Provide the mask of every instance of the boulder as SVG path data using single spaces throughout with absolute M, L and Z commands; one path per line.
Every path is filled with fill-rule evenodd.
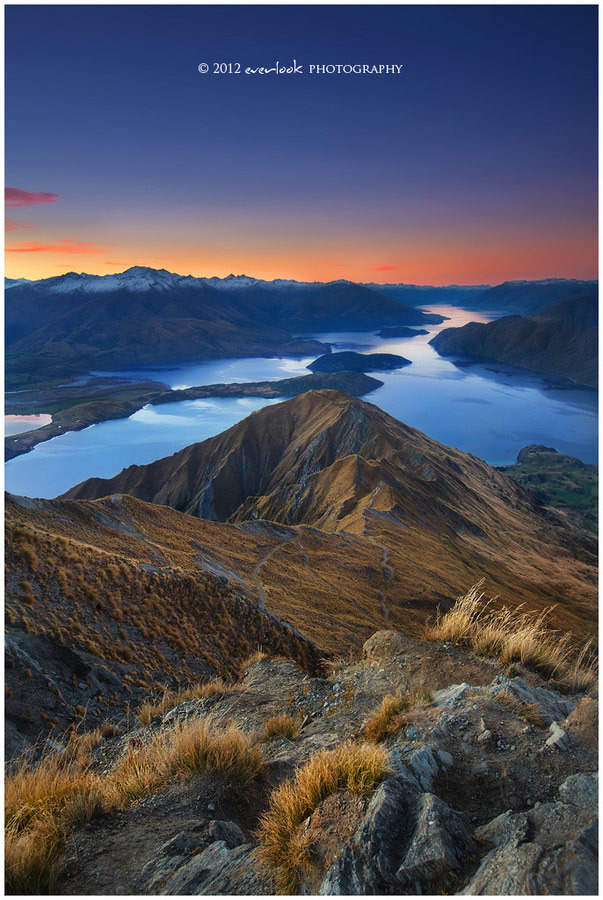
M 417 646 L 417 642 L 398 631 L 390 630 L 383 630 L 375 633 L 363 644 L 363 659 L 368 660 L 390 660 L 395 657 L 404 655 L 411 651 L 415 653 Z
M 527 895 L 569 895 L 598 894 L 597 874 L 597 795 L 598 779 L 596 774 L 570 776 L 559 788 L 559 800 L 551 803 L 537 803 L 531 811 L 518 813 L 506 812 L 478 830 L 476 837 L 495 846 L 483 859 L 478 869 L 461 893 L 467 895 L 499 895 L 504 894 Z
M 146 863 L 142 870 L 142 879 L 148 892 L 154 892 L 177 870 L 184 865 L 201 843 L 201 832 L 206 824 L 203 820 L 196 823 L 191 823 L 188 829 L 179 833 L 161 846 L 154 857 Z
M 146 863 L 142 871 L 142 878 L 148 893 L 153 893 L 168 883 L 172 883 L 186 868 L 193 855 L 200 849 L 206 848 L 219 841 L 229 850 L 244 843 L 245 838 L 239 826 L 231 821 L 212 820 L 208 822 L 204 820 L 187 822 L 183 830 L 161 846 L 154 857 Z
M 167 881 L 161 893 L 165 895 L 262 895 L 272 892 L 268 878 L 261 868 L 256 851 L 250 844 L 242 844 L 230 849 L 224 840 L 214 842 L 203 851 L 194 856 Z
M 476 853 L 476 845 L 471 836 L 469 823 L 464 815 L 455 811 L 434 795 L 417 791 L 412 778 L 402 781 L 390 777 L 378 788 L 357 831 L 345 844 L 338 857 L 325 874 L 319 890 L 320 895 L 390 894 L 403 892 L 422 893 L 440 892 L 441 888 L 454 882 L 464 866 L 467 857 Z
M 432 789 L 433 778 L 436 777 L 440 769 L 440 764 L 436 755 L 432 747 L 428 745 L 413 752 L 409 760 L 412 770 L 423 790 L 428 791 Z
M 538 713 L 546 724 L 550 724 L 555 721 L 561 721 L 574 710 L 575 704 L 561 696 L 558 692 L 529 685 L 520 677 L 510 678 L 499 674 L 484 691 L 494 697 L 501 692 L 505 691 L 517 698 L 518 702 L 529 704 L 535 704 Z
M 433 794 L 425 792 L 420 799 L 417 822 L 411 843 L 396 874 L 396 879 L 400 885 L 410 887 L 418 883 L 426 888 L 430 886 L 448 884 L 451 875 L 461 870 L 465 864 L 466 854 L 475 852 L 476 845 L 471 836 L 471 829 L 465 816 L 453 810 L 443 801 Z
M 455 708 L 472 688 L 466 683 L 452 685 L 442 690 L 435 691 L 432 696 L 433 701 L 435 706 Z

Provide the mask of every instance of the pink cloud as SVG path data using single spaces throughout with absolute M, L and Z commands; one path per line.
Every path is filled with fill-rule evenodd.
M 377 266 L 372 268 L 372 271 L 390 271 L 394 270 L 398 268 L 398 266 L 389 264 L 385 264 L 383 265 Z
M 32 192 L 10 187 L 5 187 L 5 202 L 8 207 L 14 208 L 18 208 L 40 204 L 46 204 L 55 202 L 60 198 L 58 194 L 46 192 Z
M 96 245 L 83 242 L 79 242 L 67 240 L 63 240 L 56 244 L 47 244 L 32 242 L 31 243 L 23 242 L 18 245 L 6 249 L 6 252 L 43 252 L 73 254 L 100 253 L 103 250 L 108 248 L 112 245 Z

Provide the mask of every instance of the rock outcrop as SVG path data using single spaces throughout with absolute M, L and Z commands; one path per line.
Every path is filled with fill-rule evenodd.
M 417 697 L 383 740 L 388 762 L 379 784 L 366 795 L 339 789 L 321 799 L 292 836 L 306 852 L 299 865 L 297 888 L 299 894 L 339 895 L 496 894 L 595 894 L 597 889 L 597 699 L 577 693 L 564 695 L 526 669 L 511 678 L 501 673 L 499 664 L 448 646 L 417 641 L 394 631 L 378 632 L 365 643 L 362 661 L 338 665 L 329 677 L 310 677 L 291 661 L 266 658 L 250 663 L 239 684 L 227 694 L 188 701 L 156 717 L 151 723 L 99 748 L 97 767 L 109 766 L 124 744 L 146 741 L 154 734 L 201 715 L 223 728 L 233 725 L 250 734 L 260 734 L 264 721 L 285 711 L 301 725 L 298 737 L 275 736 L 262 742 L 266 765 L 265 785 L 237 798 L 227 783 L 202 778 L 142 802 L 130 812 L 75 836 L 62 883 L 65 892 L 125 892 L 173 895 L 275 894 L 274 868 L 267 868 L 258 839 L 257 819 L 270 805 L 271 791 L 288 780 L 318 752 L 334 750 L 347 740 L 364 741 L 366 721 L 385 695 L 407 690 Z M 124 871 L 112 873 L 110 862 L 116 843 L 143 841 L 146 854 L 131 853 Z M 553 746 L 549 740 L 551 729 L 564 731 L 565 740 Z M 192 810 L 204 811 L 204 818 L 190 818 Z M 464 681 L 451 682 L 451 675 L 466 676 Z

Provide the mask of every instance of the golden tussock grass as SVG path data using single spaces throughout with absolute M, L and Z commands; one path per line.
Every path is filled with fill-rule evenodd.
M 50 893 L 56 881 L 61 852 L 72 827 L 86 822 L 98 812 L 120 809 L 160 788 L 175 778 L 188 779 L 199 771 L 222 777 L 242 787 L 264 773 L 265 763 L 261 750 L 250 738 L 233 727 L 223 731 L 217 731 L 209 720 L 197 718 L 178 723 L 172 730 L 160 732 L 139 747 L 128 746 L 108 775 L 101 777 L 92 771 L 85 748 L 95 746 L 98 736 L 79 735 L 67 744 L 66 752 L 54 752 L 35 765 L 26 757 L 14 765 L 5 782 L 5 858 L 6 892 L 12 894 Z
M 363 726 L 362 733 L 365 738 L 373 743 L 378 743 L 382 741 L 389 735 L 400 729 L 404 723 L 403 713 L 418 705 L 424 705 L 430 701 L 430 695 L 412 692 L 404 694 L 398 692 L 394 694 L 388 694 L 384 696 L 380 704 L 371 714 Z
M 67 754 L 53 753 L 34 766 L 26 759 L 20 760 L 5 779 L 5 824 L 19 833 L 33 822 L 50 818 L 71 824 L 84 820 L 100 808 L 100 781 L 89 772 L 88 764 L 80 757 L 73 759 Z
M 213 775 L 220 775 L 239 785 L 245 785 L 262 774 L 266 765 L 260 748 L 246 735 L 233 726 L 224 731 L 217 731 L 208 718 L 193 718 L 176 724 L 172 730 L 158 733 L 148 742 L 137 748 L 130 747 L 119 761 L 108 779 L 107 792 L 111 806 L 123 806 L 159 788 L 175 777 L 188 778 L 202 770 Z
M 283 784 L 272 793 L 267 811 L 262 817 L 259 828 L 260 856 L 265 865 L 274 871 L 278 888 L 281 893 L 288 894 L 294 893 L 297 886 L 299 869 L 307 852 L 307 845 L 300 837 L 298 830 L 302 822 L 329 796 L 344 790 L 362 794 L 371 792 L 384 776 L 387 758 L 384 749 L 371 745 L 348 742 L 331 751 L 324 750 L 317 753 L 298 771 L 293 779 Z
M 44 893 L 50 890 L 55 882 L 58 869 L 59 855 L 65 844 L 66 838 L 72 826 L 86 822 L 104 806 L 100 780 L 90 772 L 80 756 L 76 761 L 65 754 L 54 753 L 36 765 L 31 765 L 28 759 L 23 759 L 12 769 L 5 782 L 5 891 L 10 894 Z
M 4 855 L 5 865 L 5 894 L 35 895 L 51 893 L 55 889 L 58 873 L 58 859 L 65 843 L 65 835 L 62 829 L 57 829 L 52 820 L 46 822 L 39 820 L 34 827 L 26 832 L 20 832 L 12 827 L 5 827 Z
M 274 737 L 284 737 L 292 741 L 296 739 L 299 735 L 301 730 L 299 722 L 288 714 L 281 714 L 266 719 L 263 724 L 262 739 L 267 740 Z
M 518 662 L 546 676 L 566 683 L 572 690 L 588 690 L 597 681 L 597 654 L 592 642 L 588 641 L 579 653 L 570 634 L 551 629 L 545 623 L 553 608 L 538 613 L 522 612 L 521 606 L 512 611 L 506 607 L 493 609 L 493 599 L 485 599 L 483 579 L 457 600 L 453 607 L 443 615 L 438 614 L 435 623 L 426 627 L 426 638 L 470 646 L 477 654 L 497 656 L 505 663 Z
M 261 661 L 267 658 L 268 654 L 259 648 L 257 651 L 247 657 L 241 662 L 240 667 L 240 671 L 243 672 L 252 665 Z

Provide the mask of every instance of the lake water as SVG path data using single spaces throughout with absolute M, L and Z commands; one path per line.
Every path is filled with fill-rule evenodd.
M 443 325 L 427 325 L 428 334 L 405 339 L 376 337 L 375 333 L 342 332 L 312 335 L 332 344 L 334 350 L 353 349 L 363 353 L 381 351 L 401 354 L 412 361 L 412 365 L 390 373 L 374 373 L 385 385 L 364 398 L 411 426 L 448 445 L 470 452 L 496 466 L 514 462 L 520 448 L 531 443 L 541 443 L 589 462 L 597 462 L 597 392 L 562 381 L 495 363 L 478 365 L 440 357 L 428 342 L 438 330 L 472 321 L 487 321 L 491 315 L 435 305 L 428 310 L 450 317 Z M 54 438 L 6 464 L 5 483 L 8 491 L 38 497 L 53 497 L 90 476 L 111 477 L 127 465 L 147 463 L 226 430 L 254 410 L 279 401 L 256 398 L 215 398 L 144 407 L 129 418 L 106 422 Z M 274 380 L 308 373 L 309 359 L 245 359 L 210 361 L 98 374 L 108 374 L 160 381 L 174 388 L 216 383 Z
M 4 426 L 5 436 L 13 436 L 22 434 L 42 427 L 52 423 L 52 416 L 47 414 L 19 415 L 9 414 L 4 416 Z

